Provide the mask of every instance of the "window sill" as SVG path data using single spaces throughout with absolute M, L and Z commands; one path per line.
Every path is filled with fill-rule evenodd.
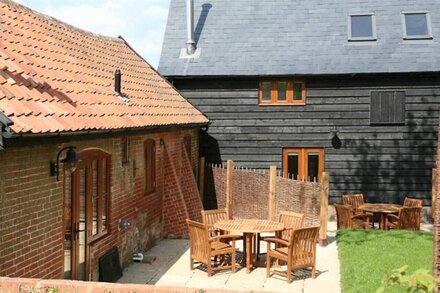
M 260 103 L 257 105 L 262 106 L 304 106 L 307 104 L 304 102 L 300 103 Z

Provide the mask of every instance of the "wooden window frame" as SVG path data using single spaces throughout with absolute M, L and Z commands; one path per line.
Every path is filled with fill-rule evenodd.
M 275 80 L 261 80 L 259 83 L 259 106 L 291 106 L 293 105 L 298 106 L 302 106 L 306 105 L 306 84 L 305 80 L 299 79 L 298 80 L 294 79 L 279 79 Z M 287 82 L 286 97 L 286 101 L 278 100 L 278 82 Z M 267 101 L 263 99 L 263 83 L 267 82 L 271 82 L 271 99 Z M 295 95 L 294 88 L 294 84 L 302 83 L 301 100 L 294 100 Z
M 155 141 L 152 139 L 147 139 L 144 143 L 144 151 L 145 173 L 145 195 L 151 194 L 151 193 L 155 192 L 156 188 L 156 147 Z M 153 151 L 149 154 L 149 150 L 151 150 L 151 145 L 153 147 Z
M 324 148 L 302 147 L 304 148 L 298 147 L 283 147 L 282 158 L 283 162 L 282 163 L 283 177 L 288 177 L 287 171 L 288 161 L 287 163 L 288 154 L 294 152 L 298 153 L 298 164 L 299 164 L 298 168 L 299 172 L 298 176 L 298 180 L 313 181 L 308 178 L 304 175 L 307 174 L 308 166 L 307 154 L 313 152 L 319 153 L 319 158 L 318 175 L 317 182 L 320 182 L 322 174 L 325 171 L 324 166 L 325 166 L 324 161 Z
M 188 158 L 191 164 L 192 164 L 192 136 L 188 134 L 189 135 L 185 135 L 183 139 L 183 145 L 186 152 L 188 156 Z
M 129 141 L 128 137 L 122 137 L 121 140 L 121 161 L 122 165 L 127 165 L 129 162 Z

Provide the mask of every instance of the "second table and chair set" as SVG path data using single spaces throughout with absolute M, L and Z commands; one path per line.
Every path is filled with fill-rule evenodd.
M 350 195 L 342 195 L 342 204 L 334 204 L 336 211 L 338 229 L 363 228 L 374 228 L 374 220 L 373 215 L 378 213 L 378 228 L 381 230 L 395 229 L 420 230 L 421 215 L 422 207 L 422 200 L 406 197 L 404 201 L 403 205 L 388 203 L 365 203 L 364 200 L 363 194 L 354 194 Z
M 203 262 L 207 267 L 208 277 L 214 270 L 231 269 L 235 273 L 236 247 L 236 241 L 243 241 L 243 261 L 242 265 L 246 267 L 246 272 L 250 273 L 255 266 L 260 250 L 260 241 L 266 241 L 267 245 L 266 262 L 266 274 L 269 278 L 272 274 L 283 275 L 289 284 L 292 280 L 292 271 L 299 269 L 310 269 L 312 278 L 316 276 L 316 244 L 318 239 L 319 227 L 303 227 L 304 214 L 286 211 L 280 211 L 278 221 L 259 219 L 231 219 L 226 209 L 220 210 L 205 210 L 201 211 L 203 223 L 187 220 L 190 238 L 190 252 L 191 270 L 194 269 L 194 261 Z M 278 270 L 271 270 L 273 259 L 277 267 L 280 260 L 288 264 L 285 272 Z M 273 235 L 263 237 L 259 235 L 271 231 Z M 226 262 L 225 254 L 231 254 L 229 263 Z

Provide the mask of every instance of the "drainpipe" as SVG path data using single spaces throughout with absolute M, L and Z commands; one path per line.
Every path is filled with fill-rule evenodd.
M 190 55 L 194 54 L 197 48 L 194 39 L 194 0 L 187 0 L 186 2 L 187 18 L 187 41 L 186 46 L 187 54 Z

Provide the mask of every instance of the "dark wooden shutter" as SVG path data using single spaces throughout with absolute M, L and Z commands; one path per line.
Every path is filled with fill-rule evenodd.
M 371 92 L 370 109 L 370 124 L 405 124 L 405 92 L 401 91 L 377 91 Z

